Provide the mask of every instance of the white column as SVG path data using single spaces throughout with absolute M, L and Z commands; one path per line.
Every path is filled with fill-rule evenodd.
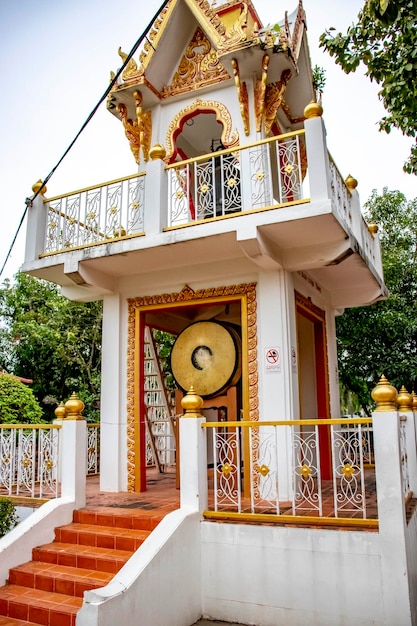
M 100 416 L 100 490 L 105 491 L 111 491 L 115 492 L 127 490 L 126 479 L 126 468 L 127 464 L 126 451 L 126 406 L 121 397 L 121 388 L 126 389 L 121 384 L 121 372 L 126 369 L 126 362 L 125 353 L 121 348 L 121 309 L 120 296 L 117 294 L 113 296 L 106 296 L 103 301 L 102 356 L 102 371 Z
M 309 184 L 310 186 L 310 197 L 312 202 L 331 198 L 330 187 L 329 158 L 327 149 L 325 125 L 321 117 L 322 113 L 322 107 L 316 103 L 312 103 L 305 108 L 304 113 L 307 118 L 304 123 L 307 155 Z
M 378 411 L 373 413 L 373 425 L 375 464 L 378 508 L 379 529 L 381 552 L 381 567 L 385 615 L 385 623 L 406 626 L 411 625 L 410 605 L 408 585 L 408 571 L 405 536 L 406 532 L 406 518 L 401 473 L 401 457 L 399 437 L 399 430 L 400 420 L 397 411 Z
M 165 150 L 160 146 L 154 146 L 150 152 L 151 157 L 155 157 L 147 163 L 146 172 L 145 188 L 144 215 L 144 228 L 146 235 L 155 234 L 159 234 L 168 222 L 168 174 L 165 170 L 165 163 L 161 159 L 165 154 Z M 159 154 L 161 158 L 156 158 Z
M 208 503 L 207 470 L 207 449 L 206 430 L 201 425 L 207 420 L 201 415 L 199 410 L 202 405 L 202 399 L 194 393 L 192 388 L 182 400 L 182 405 L 185 411 L 184 415 L 180 419 L 179 429 L 180 437 L 180 508 L 186 508 L 196 511 L 201 512 L 207 509 Z
M 75 509 L 84 507 L 86 502 L 86 421 L 83 419 L 69 419 L 67 418 L 62 421 L 62 437 L 61 441 L 62 445 L 61 486 L 61 496 L 75 501 Z
M 47 204 L 44 204 L 44 198 L 40 193 L 35 199 L 32 204 L 28 206 L 27 213 L 27 230 L 25 250 L 25 256 L 24 260 L 25 264 L 30 263 L 38 259 L 40 253 L 44 252 L 45 248 L 45 242 L 48 206 Z

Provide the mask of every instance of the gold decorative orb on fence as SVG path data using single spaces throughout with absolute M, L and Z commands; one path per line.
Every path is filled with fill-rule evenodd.
M 413 399 L 411 394 L 406 390 L 405 386 L 402 386 L 396 400 L 399 413 L 400 412 L 412 412 L 412 407 Z
M 75 392 L 73 392 L 69 400 L 65 404 L 66 415 L 66 419 L 71 420 L 82 420 L 84 419 L 81 414 L 84 408 L 84 404 L 79 398 Z
M 54 412 L 57 420 L 63 420 L 66 416 L 66 411 L 65 406 L 63 402 L 60 402 L 60 403 L 56 408 Z
M 201 409 L 204 403 L 203 399 L 195 393 L 194 388 L 191 386 L 189 390 L 186 394 L 181 401 L 181 405 L 184 410 L 184 417 L 201 417 L 200 409 Z
M 397 407 L 396 402 L 398 394 L 397 389 L 390 384 L 386 377 L 382 375 L 376 387 L 372 390 L 371 395 L 377 406 L 376 407 L 375 412 L 379 412 L 396 411 Z
M 306 119 L 316 118 L 317 117 L 321 117 L 323 113 L 323 109 L 321 105 L 316 102 L 312 101 L 305 107 L 304 111 L 304 115 Z

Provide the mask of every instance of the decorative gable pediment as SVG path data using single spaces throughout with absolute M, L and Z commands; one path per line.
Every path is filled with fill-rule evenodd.
M 166 85 L 162 90 L 162 97 L 167 97 L 195 90 L 223 81 L 227 80 L 231 77 L 220 62 L 216 51 L 201 28 L 198 26 L 182 58 L 174 75 L 170 85 Z

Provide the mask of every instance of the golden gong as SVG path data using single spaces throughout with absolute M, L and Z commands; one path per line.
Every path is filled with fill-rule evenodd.
M 192 385 L 196 393 L 204 398 L 219 394 L 231 384 L 235 384 L 240 376 L 241 361 L 239 351 L 237 332 L 229 330 L 226 326 L 216 322 L 206 321 L 192 324 L 183 330 L 175 341 L 171 354 L 171 370 L 175 380 L 180 388 L 184 391 L 188 391 Z

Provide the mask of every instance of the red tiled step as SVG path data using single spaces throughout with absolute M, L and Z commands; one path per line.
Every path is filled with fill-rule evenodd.
M 5 616 L 0 615 L 0 626 L 35 626 L 33 622 L 29 622 L 25 620 L 20 620 Z
M 14 568 L 9 572 L 9 584 L 0 588 L 0 626 L 75 626 L 76 614 L 82 604 L 82 598 L 84 591 L 104 586 L 109 582 L 162 519 L 168 510 L 119 509 L 112 507 L 99 507 L 94 509 L 84 509 L 74 512 L 73 523 L 55 529 L 55 542 L 35 548 L 32 553 L 33 561 Z
M 107 584 L 113 577 L 113 573 L 104 572 L 93 570 L 59 565 L 51 563 L 45 563 L 37 561 L 33 561 L 14 568 L 10 570 L 9 577 L 9 583 L 38 589 L 45 591 L 61 593 L 81 597 L 85 591 L 98 588 Z
M 7 585 L 1 589 L 0 606 L 0 614 L 6 615 L 21 620 L 25 620 L 46 626 L 75 626 L 76 615 L 83 602 L 82 598 L 74 597 L 69 595 L 49 592 L 17 585 Z
M 154 529 L 163 518 L 165 514 L 160 511 L 150 511 L 138 509 L 129 510 L 127 509 L 117 509 L 110 507 L 101 507 L 94 509 L 81 509 L 74 512 L 73 521 L 77 523 L 88 524 L 95 524 L 104 526 L 131 529 L 146 530 L 150 531 Z
M 55 542 L 38 547 L 33 550 L 33 560 L 73 567 L 96 570 L 115 574 L 125 564 L 132 554 L 132 551 L 120 550 L 114 550 L 106 548 L 56 542 Z
M 55 529 L 55 538 L 57 542 L 65 543 L 69 543 L 120 550 L 135 551 L 143 542 L 148 536 L 150 531 L 107 526 L 103 526 L 95 524 L 88 524 L 72 523 Z

